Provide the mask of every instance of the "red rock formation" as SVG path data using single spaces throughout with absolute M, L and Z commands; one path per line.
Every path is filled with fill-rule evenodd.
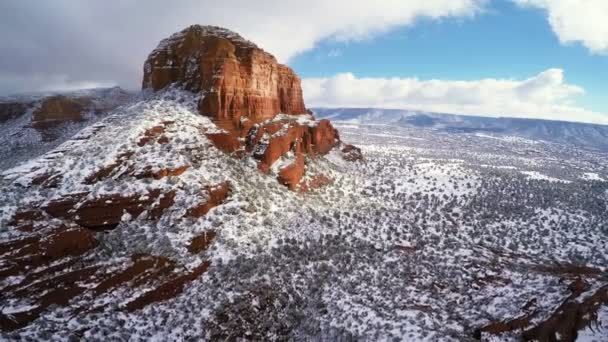
M 322 120 L 316 125 L 311 125 L 301 124 L 294 120 L 286 119 L 256 125 L 250 132 L 247 138 L 247 150 L 253 153 L 254 157 L 260 160 L 259 167 L 263 172 L 267 172 L 271 165 L 288 152 L 292 152 L 297 156 L 304 154 L 312 158 L 318 155 L 322 155 L 328 152 L 339 143 L 339 137 L 337 132 L 327 120 Z
M 312 139 L 312 143 L 315 148 L 315 152 L 321 154 L 325 154 L 335 147 L 339 139 L 338 131 L 332 126 L 329 120 L 323 119 L 318 122 L 317 125 L 313 126 L 311 130 Z
M 293 189 L 297 187 L 303 175 L 307 159 L 326 154 L 340 143 L 339 135 L 328 120 L 315 121 L 311 112 L 306 110 L 303 99 L 300 79 L 289 67 L 279 64 L 274 57 L 237 34 L 223 28 L 194 25 L 164 40 L 149 56 L 144 65 L 143 88 L 157 91 L 173 85 L 200 95 L 199 112 L 210 117 L 223 132 L 205 133 L 214 145 L 223 151 L 239 156 L 250 153 L 259 161 L 258 168 L 267 173 L 273 164 L 288 153 L 294 153 L 296 163 L 280 171 L 279 181 Z M 346 159 L 358 160 L 357 150 L 352 147 Z M 144 137 L 140 145 L 146 144 L 151 138 Z M 277 118 L 278 113 L 290 114 Z
M 62 199 L 53 201 L 44 207 L 43 210 L 53 217 L 71 220 L 84 227 L 95 230 L 103 230 L 115 228 L 121 221 L 122 217 L 126 211 L 135 218 L 144 211 L 149 209 L 149 218 L 153 219 L 157 218 L 161 215 L 163 210 L 173 205 L 174 192 L 163 194 L 158 190 L 154 190 L 145 195 L 138 195 L 126 196 L 119 194 L 105 195 L 95 199 L 89 199 L 86 193 L 73 195 Z M 158 200 L 158 205 L 152 205 Z
M 279 182 L 289 187 L 290 190 L 296 190 L 297 187 L 305 172 L 304 168 L 305 168 L 304 158 L 302 154 L 298 154 L 295 162 L 284 168 L 280 170 L 278 178 Z
M 354 162 L 363 160 L 362 152 L 359 148 L 349 144 L 343 146 L 341 150 L 342 154 L 342 158 L 347 161 Z
M 0 246 L 0 254 L 4 254 L 9 252 L 13 252 L 11 255 L 6 257 L 10 262 L 11 267 L 6 267 L 0 270 L 0 277 L 4 277 L 16 275 L 28 269 L 44 265 L 68 256 L 75 256 L 80 255 L 95 247 L 97 242 L 92 233 L 85 229 L 78 228 L 72 229 L 62 227 L 46 237 L 37 236 L 9 242 L 5 243 Z
M 162 41 L 157 49 L 150 54 L 144 65 L 143 88 L 157 91 L 175 83 L 184 89 L 201 94 L 199 105 L 200 112 L 217 120 L 230 122 L 239 128 L 242 117 L 258 122 L 272 118 L 281 112 L 288 114 L 306 114 L 299 78 L 289 67 L 279 64 L 273 56 L 231 31 L 216 27 L 194 25 Z
M 47 124 L 59 122 L 82 120 L 83 118 L 83 112 L 92 105 L 91 99 L 85 97 L 79 98 L 71 98 L 60 95 L 44 98 L 41 103 L 40 107 L 33 112 L 32 123 L 35 126 L 43 126 Z

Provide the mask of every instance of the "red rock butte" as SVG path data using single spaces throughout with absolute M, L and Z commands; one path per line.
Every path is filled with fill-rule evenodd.
M 307 114 L 303 99 L 300 78 L 288 67 L 278 63 L 275 57 L 233 32 L 219 27 L 194 25 L 164 40 L 160 44 L 149 56 L 144 65 L 143 88 L 158 91 L 174 83 L 186 90 L 201 94 L 199 105 L 199 112 L 221 122 L 228 121 L 239 126 L 243 117 L 256 123 L 275 117 L 278 113 L 291 114 Z
M 309 188 L 300 182 L 305 172 L 305 157 L 314 158 L 328 153 L 335 147 L 341 144 L 338 132 L 328 120 L 315 121 L 312 113 L 305 108 L 300 79 L 290 68 L 277 62 L 276 58 L 234 32 L 220 27 L 193 25 L 160 42 L 159 46 L 150 54 L 144 65 L 143 89 L 159 91 L 169 86 L 175 86 L 200 95 L 198 110 L 203 115 L 209 116 L 224 132 L 206 134 L 214 145 L 227 152 L 249 153 L 258 160 L 259 170 L 269 172 L 273 164 L 282 157 L 292 156 L 292 163 L 278 170 L 278 180 L 292 189 Z M 355 160 L 360 158 L 360 151 L 352 146 L 348 149 L 350 154 L 358 152 L 357 156 L 348 158 Z

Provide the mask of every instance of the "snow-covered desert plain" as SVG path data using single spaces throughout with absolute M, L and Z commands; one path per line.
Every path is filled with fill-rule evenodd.
M 335 150 L 326 156 L 307 161 L 307 174 L 324 174 L 332 183 L 304 194 L 288 190 L 273 177 L 260 173 L 251 158 L 236 159 L 215 148 L 203 133 L 216 129 L 208 118 L 197 114 L 195 98 L 184 93 L 168 92 L 125 105 L 46 154 L 1 171 L 0 242 L 13 240 L 26 233 L 4 227 L 20 207 L 40 206 L 69 194 L 88 193 L 89 198 L 117 192 L 144 197 L 155 190 L 172 191 L 173 203 L 158 220 L 149 220 L 148 211 L 136 217 L 125 213 L 116 228 L 95 233 L 99 246 L 61 271 L 65 274 L 91 264 L 109 274 L 130 265 L 132 254 L 164 257 L 182 265 L 171 272 L 192 272 L 204 265 L 204 273 L 191 279 L 175 297 L 140 308 L 136 299 L 155 287 L 146 283 L 99 291 L 101 281 L 74 279 L 80 292 L 67 302 L 45 306 L 31 323 L 0 335 L 3 340 L 206 340 L 443 341 L 485 340 L 490 341 L 549 340 L 553 337 L 577 338 L 582 341 L 608 341 L 608 277 L 608 156 L 601 152 L 565 145 L 498 134 L 452 133 L 431 129 L 333 121 L 342 141 L 359 146 L 365 160 L 347 163 Z M 53 291 L 53 281 L 39 288 L 19 275 L 0 278 L 2 318 L 6 320 L 41 306 L 24 294 L 31 288 Z M 184 216 L 186 210 L 205 197 L 207 186 L 225 182 L 232 188 L 228 199 L 199 219 Z M 201 253 L 190 253 L 187 242 L 206 232 L 213 233 L 213 242 Z M 160 137 L 166 140 L 163 144 L 141 144 L 142 136 L 158 125 L 163 127 Z M 91 175 L 123 159 L 113 177 L 91 179 Z M 130 176 L 157 170 L 181 170 L 170 177 L 154 178 Z M 42 268 L 39 283 L 50 280 L 54 270 Z M 7 248 L 3 253 L 3 270 L 11 266 Z M 39 178 L 53 186 L 30 186 Z M 57 217 L 48 221 L 62 223 Z

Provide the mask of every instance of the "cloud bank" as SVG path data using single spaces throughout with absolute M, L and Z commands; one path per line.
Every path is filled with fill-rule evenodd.
M 278 0 L 253 1 L 247 0 L 185 0 L 170 2 L 165 0 L 129 1 L 103 1 L 57 0 L 53 1 L 0 1 L 0 94 L 28 91 L 75 88 L 84 85 L 116 84 L 129 88 L 139 88 L 143 61 L 160 40 L 191 24 L 207 24 L 227 27 L 241 33 L 275 55 L 284 62 L 299 53 L 313 48 L 322 39 L 350 40 L 365 39 L 400 26 L 412 25 L 419 18 L 469 17 L 479 12 L 486 0 L 436 0 L 414 1 L 392 0 L 364 1 L 338 0 L 331 1 L 321 0 L 298 1 Z
M 608 0 L 512 0 L 519 5 L 526 7 L 534 7 L 546 10 L 548 17 L 549 24 L 559 39 L 561 43 L 566 44 L 579 42 L 591 51 L 595 53 L 604 54 L 608 54 Z
M 414 78 L 359 78 L 351 73 L 342 73 L 329 78 L 311 78 L 303 80 L 303 87 L 306 103 L 309 107 L 370 107 L 408 109 L 456 114 L 502 117 L 534 118 L 608 124 L 608 115 L 586 110 L 574 105 L 574 97 L 584 93 L 584 88 L 566 83 L 562 69 L 550 69 L 524 80 L 486 79 L 471 81 L 421 80 Z

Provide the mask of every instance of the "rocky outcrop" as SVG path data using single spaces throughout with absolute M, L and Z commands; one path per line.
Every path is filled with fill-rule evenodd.
M 83 120 L 84 111 L 92 106 L 92 102 L 90 98 L 83 97 L 77 98 L 71 98 L 61 95 L 48 97 L 43 99 L 38 108 L 33 112 L 32 121 L 32 125 L 41 127 L 47 124 L 57 123 L 58 122 Z
M 345 144 L 341 150 L 343 160 L 344 159 L 347 161 L 353 162 L 357 161 L 361 161 L 363 160 L 363 156 L 361 150 L 359 148 L 349 144 Z
M 295 157 L 295 162 L 289 166 L 281 170 L 279 174 L 279 180 L 291 188 L 298 184 L 304 173 L 304 157 L 316 158 L 314 156 L 326 154 L 339 143 L 339 137 L 337 132 L 326 119 L 316 123 L 311 116 L 310 121 L 295 120 L 291 118 L 280 118 L 256 125 L 251 129 L 247 138 L 247 150 L 252 153 L 253 157 L 259 160 L 258 166 L 261 171 L 268 172 L 272 165 L 281 158 L 290 154 Z
M 286 185 L 292 190 L 296 190 L 296 189 L 305 173 L 305 167 L 304 158 L 302 154 L 298 154 L 295 161 L 291 164 L 286 167 L 282 168 L 279 172 L 278 179 L 280 183 Z
M 211 142 L 221 150 L 239 157 L 247 153 L 259 161 L 258 168 L 264 172 L 269 172 L 274 163 L 281 159 L 291 159 L 292 163 L 277 170 L 278 181 L 295 190 L 304 175 L 307 160 L 326 154 L 340 144 L 339 133 L 328 120 L 315 121 L 314 116 L 304 106 L 300 79 L 289 67 L 279 64 L 274 57 L 235 33 L 219 27 L 194 25 L 164 40 L 149 56 L 144 65 L 143 88 L 158 91 L 172 85 L 201 95 L 198 107 L 200 113 L 210 117 L 222 131 L 205 133 Z M 345 160 L 360 160 L 360 151 L 352 146 L 346 148 Z
M 144 70 L 143 88 L 157 91 L 175 83 L 184 89 L 201 94 L 199 109 L 201 113 L 223 122 L 225 127 L 240 127 L 242 117 L 257 122 L 272 118 L 279 113 L 294 114 L 306 113 L 299 78 L 289 67 L 279 64 L 274 57 L 240 36 L 228 30 L 216 27 L 194 25 L 162 41 L 157 49 L 151 53 L 145 63 Z

